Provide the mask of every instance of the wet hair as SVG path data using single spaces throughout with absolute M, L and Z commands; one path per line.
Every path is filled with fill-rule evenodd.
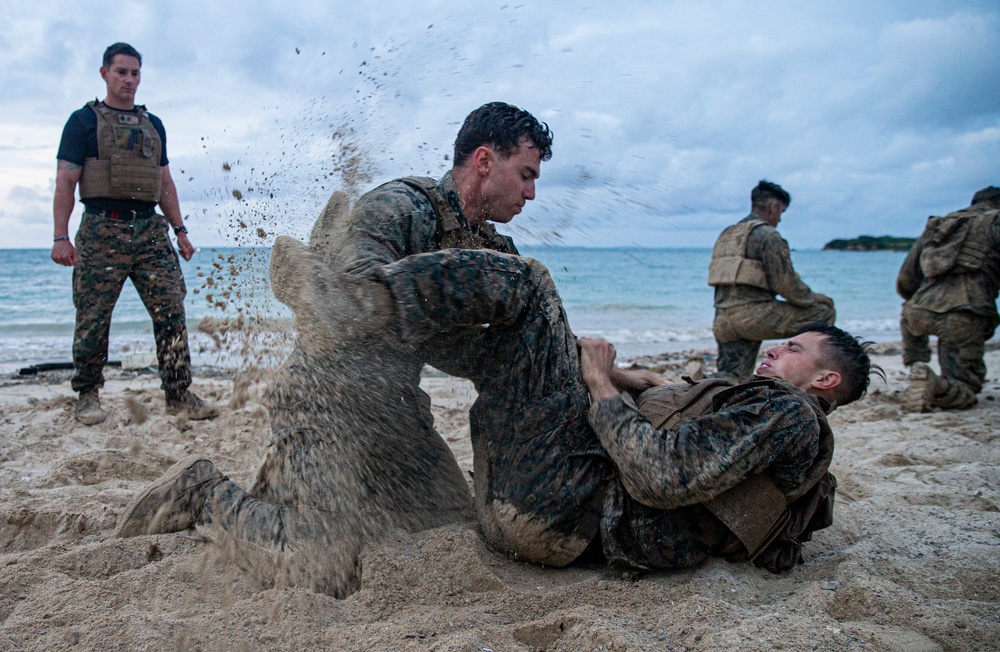
M 1000 208 L 1000 188 L 993 186 L 989 186 L 976 192 L 972 199 L 972 205 L 975 205 L 979 203 L 987 203 L 991 204 L 995 207 Z
M 541 123 L 527 111 L 503 102 L 492 102 L 479 107 L 467 116 L 456 138 L 454 149 L 454 166 L 462 166 L 477 148 L 484 145 L 492 147 L 503 158 L 509 157 L 525 138 L 540 152 L 542 162 L 551 159 L 553 135 L 545 123 Z
M 784 204 L 786 208 L 790 205 L 791 198 L 788 192 L 784 190 L 781 186 L 762 178 L 751 193 L 752 208 L 764 208 L 767 201 L 772 199 L 779 201 Z
M 110 68 L 113 62 L 115 56 L 120 55 L 135 57 L 138 61 L 141 69 L 142 61 L 142 56 L 135 48 L 128 44 L 123 42 L 118 42 L 109 46 L 105 51 L 103 57 L 102 64 L 104 68 Z
M 866 394 L 871 374 L 874 373 L 885 380 L 884 371 L 877 365 L 873 365 L 868 354 L 873 342 L 863 340 L 835 326 L 817 322 L 803 326 L 796 335 L 812 332 L 826 336 L 821 342 L 820 347 L 823 354 L 820 365 L 841 374 L 841 384 L 833 391 L 837 405 L 846 405 L 860 398 Z

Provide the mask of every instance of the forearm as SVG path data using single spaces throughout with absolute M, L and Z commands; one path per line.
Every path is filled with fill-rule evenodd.
M 619 392 L 628 392 L 635 400 L 644 391 L 652 387 L 667 384 L 666 379 L 659 375 L 647 369 L 623 369 L 614 365 L 610 372 L 610 380 Z
M 54 217 L 54 227 L 53 236 L 56 238 L 69 237 L 69 224 L 75 201 L 71 193 L 67 201 L 66 197 L 61 197 L 57 186 L 53 209 Z
M 585 378 L 591 398 L 593 404 L 605 399 L 620 396 L 622 392 L 614 383 L 610 377 L 593 378 L 589 379 Z
M 60 160 L 57 172 L 53 204 L 54 228 L 54 237 L 69 237 L 69 223 L 75 204 L 75 197 L 76 187 L 79 180 L 81 167 Z
M 184 226 L 183 217 L 180 209 L 176 186 L 172 180 L 168 175 L 164 175 L 163 181 L 161 187 L 161 196 L 159 202 L 159 207 L 170 225 L 175 228 Z

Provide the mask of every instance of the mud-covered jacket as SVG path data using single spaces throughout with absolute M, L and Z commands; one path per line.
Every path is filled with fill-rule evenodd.
M 727 308 L 750 303 L 776 300 L 776 295 L 780 295 L 788 302 L 798 306 L 810 306 L 817 302 L 816 296 L 793 269 L 788 244 L 774 228 L 751 214 L 736 224 L 729 227 L 722 232 L 715 245 L 709 272 L 709 284 L 715 287 L 715 308 Z
M 939 313 L 961 310 L 966 310 L 991 317 L 997 321 L 996 300 L 1000 283 L 1000 211 L 981 205 L 975 205 L 942 217 L 931 217 L 903 263 L 897 278 L 897 291 L 907 302 L 909 306 Z
M 101 198 L 150 202 L 159 202 L 162 178 L 161 159 L 162 142 L 157 131 L 147 116 L 146 108 L 138 105 L 135 111 L 119 111 L 95 100 L 87 104 L 97 115 L 98 157 L 84 160 L 79 186 L 81 199 Z
M 780 380 L 759 378 L 736 386 L 716 378 L 691 385 L 671 385 L 649 389 L 634 402 L 627 396 L 600 401 L 591 408 L 591 423 L 622 478 L 617 496 L 613 490 L 606 506 L 605 541 L 609 559 L 635 566 L 652 568 L 691 565 L 712 554 L 753 562 L 776 572 L 790 568 L 801 559 L 801 543 L 810 539 L 809 532 L 831 524 L 835 480 L 827 471 L 833 454 L 833 438 L 822 401 Z M 616 520 L 613 506 L 617 503 L 622 517 Z

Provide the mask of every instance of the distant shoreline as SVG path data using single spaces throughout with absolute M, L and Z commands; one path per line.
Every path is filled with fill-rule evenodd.
M 917 238 L 886 236 L 869 236 L 863 235 L 852 239 L 836 239 L 829 242 L 823 247 L 824 251 L 894 251 L 909 252 Z

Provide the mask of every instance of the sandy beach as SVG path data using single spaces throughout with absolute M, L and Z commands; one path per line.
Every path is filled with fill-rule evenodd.
M 990 377 L 976 407 L 964 412 L 907 413 L 900 402 L 906 376 L 896 346 L 880 344 L 876 360 L 886 371 L 887 383 L 874 379 L 868 397 L 831 415 L 837 446 L 832 469 L 839 481 L 834 525 L 805 546 L 805 564 L 780 577 L 749 565 L 716 560 L 690 570 L 626 576 L 595 566 L 555 570 L 509 560 L 485 546 L 472 523 L 400 535 L 366 551 L 361 590 L 343 601 L 300 589 L 265 587 L 192 532 L 121 539 L 110 536 L 118 515 L 134 493 L 184 455 L 204 452 L 238 483 L 250 486 L 269 437 L 268 411 L 259 403 L 265 384 L 208 369 L 197 369 L 194 390 L 219 404 L 222 414 L 215 421 L 195 422 L 166 415 L 156 372 L 111 369 L 101 398 L 111 417 L 98 427 L 83 427 L 75 421 L 68 371 L 0 378 L 0 650 L 451 650 L 471 652 L 521 650 L 921 650 L 1000 650 L 1000 346 L 993 341 L 986 359 Z M 437 428 L 452 448 L 463 471 L 473 467 L 466 412 L 475 395 L 470 384 L 429 370 L 421 384 L 432 397 Z M 685 353 L 637 361 L 676 377 L 686 358 Z

